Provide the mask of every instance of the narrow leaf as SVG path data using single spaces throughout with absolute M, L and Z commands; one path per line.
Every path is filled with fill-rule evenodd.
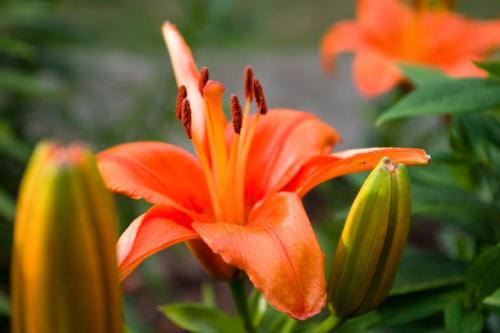
M 15 203 L 13 199 L 3 190 L 0 187 L 0 216 L 8 220 L 8 221 L 12 221 L 14 216 L 15 208 Z
M 485 320 L 484 316 L 480 311 L 474 310 L 465 310 L 462 305 L 459 301 L 449 303 L 445 309 L 445 321 L 446 329 L 451 333 L 480 333 L 484 325 Z
M 376 327 L 396 325 L 425 318 L 440 312 L 444 309 L 447 304 L 461 296 L 461 289 L 453 288 L 440 288 L 423 292 L 401 296 L 394 296 L 389 298 L 377 309 L 359 317 L 347 321 L 339 330 L 339 332 L 363 332 L 371 328 Z
M 391 291 L 391 295 L 400 295 L 430 289 L 463 283 L 465 279 L 465 267 L 461 264 L 442 257 L 437 256 L 433 254 L 409 249 L 405 254 L 401 263 L 399 271 Z
M 480 62 L 475 62 L 476 66 L 483 69 L 487 71 L 491 78 L 492 77 L 500 78 L 500 61 L 496 60 L 498 61 Z
M 466 79 L 448 80 L 450 79 L 434 80 L 428 82 L 397 103 L 377 119 L 377 126 L 390 120 L 416 116 L 448 114 L 486 110 L 500 107 L 500 81 L 491 79 L 467 78 Z
M 481 253 L 473 262 L 467 272 L 466 279 L 466 289 L 469 300 L 475 304 L 481 302 L 485 297 L 490 295 L 500 287 L 500 244 L 497 245 Z
M 203 305 L 197 304 L 178 303 L 176 304 L 161 306 L 160 310 L 164 315 L 181 328 L 190 332 L 197 333 L 245 333 L 243 327 L 238 319 L 232 318 L 220 311 Z
M 0 294 L 0 315 L 10 315 L 10 304 L 9 300 L 5 294 L 1 293 Z
M 413 83 L 418 86 L 428 83 L 429 81 L 442 80 L 448 78 L 442 71 L 428 67 L 411 65 L 404 64 L 400 64 L 399 67 L 403 72 L 404 76 L 410 80 Z

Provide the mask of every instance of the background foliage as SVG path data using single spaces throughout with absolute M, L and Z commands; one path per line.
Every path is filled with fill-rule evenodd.
M 500 291 L 495 291 L 499 282 L 500 198 L 500 76 L 498 63 L 483 64 L 491 73 L 491 79 L 450 80 L 435 72 L 420 68 L 404 68 L 416 88 L 409 94 L 403 89 L 371 102 L 362 102 L 351 83 L 349 58 L 342 59 L 334 77 L 327 77 L 320 72 L 317 49 L 321 34 L 335 21 L 353 16 L 352 2 L 319 0 L 314 3 L 287 0 L 239 2 L 227 0 L 132 1 L 122 0 L 65 1 L 61 0 L 0 0 L 0 332 L 8 332 L 9 263 L 15 198 L 20 178 L 33 144 L 41 138 L 88 141 L 98 150 L 116 143 L 138 139 L 165 140 L 186 145 L 181 127 L 173 121 L 175 87 L 159 28 L 165 19 L 175 22 L 192 45 L 200 63 L 210 66 L 213 75 L 240 94 L 243 67 L 248 63 L 252 64 L 265 85 L 270 105 L 306 108 L 333 124 L 344 137 L 343 147 L 387 145 L 420 146 L 431 153 L 433 161 L 430 167 L 411 170 L 414 187 L 414 215 L 409 245 L 390 298 L 377 310 L 346 323 L 340 331 L 407 332 L 500 332 Z M 133 332 L 176 332 L 175 324 L 195 332 L 209 332 L 211 326 L 220 327 L 213 332 L 237 332 L 239 323 L 217 309 L 233 310 L 225 286 L 209 280 L 181 245 L 150 259 L 125 283 L 127 324 Z M 366 175 L 354 175 L 322 186 L 306 197 L 306 204 L 329 264 L 350 203 Z M 253 318 L 263 332 L 306 332 L 323 317 L 301 323 L 294 322 L 268 306 L 256 292 L 251 299 Z M 497 0 L 460 1 L 457 9 L 475 17 L 490 17 L 500 13 L 500 4 Z M 118 201 L 123 228 L 147 206 L 121 197 Z

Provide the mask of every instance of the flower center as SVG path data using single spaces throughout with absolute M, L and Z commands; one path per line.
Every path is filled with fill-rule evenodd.
M 204 109 L 195 111 L 203 112 L 206 132 L 206 140 L 202 141 L 191 130 L 191 108 L 185 87 L 179 87 L 176 109 L 177 118 L 181 119 L 186 134 L 191 140 L 205 175 L 210 194 L 215 221 L 220 222 L 244 224 L 247 218 L 248 208 L 245 204 L 245 174 L 250 148 L 260 116 L 267 113 L 267 107 L 262 86 L 259 81 L 255 80 L 252 69 L 248 65 L 244 77 L 245 103 L 243 110 L 237 96 L 233 94 L 230 98 L 231 111 L 234 134 L 231 141 L 226 138 L 226 122 L 222 104 L 224 88 L 219 82 L 209 80 L 209 72 L 205 67 L 201 69 L 199 77 L 199 89 L 204 101 Z M 250 118 L 252 100 L 256 100 L 257 112 L 254 117 Z

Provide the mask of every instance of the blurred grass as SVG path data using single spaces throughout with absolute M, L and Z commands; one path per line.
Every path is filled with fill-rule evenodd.
M 268 1 L 264 0 L 244 1 L 220 0 L 145 0 L 139 4 L 132 0 L 103 0 L 63 2 L 63 14 L 78 25 L 89 31 L 94 41 L 103 47 L 119 48 L 145 54 L 163 52 L 164 48 L 160 32 L 161 24 L 167 19 L 179 25 L 191 44 L 199 44 L 216 48 L 224 47 L 274 48 L 302 47 L 317 48 L 321 36 L 330 25 L 337 21 L 353 18 L 355 14 L 354 2 L 343 0 L 317 0 L 313 2 L 294 0 L 280 0 Z M 500 16 L 500 1 L 490 0 L 466 1 L 458 1 L 457 10 L 476 18 L 494 18 Z
M 300 45 L 316 48 L 320 37 L 324 31 L 333 21 L 343 18 L 353 17 L 353 7 L 349 1 L 336 0 L 332 1 L 324 0 L 315 1 L 312 6 L 310 2 L 300 1 L 265 1 L 197 0 L 175 1 L 146 0 L 137 5 L 136 1 L 130 0 L 110 1 L 76 1 L 66 2 L 63 9 L 65 14 L 79 25 L 93 31 L 92 35 L 98 44 L 105 47 L 117 47 L 143 53 L 163 52 L 164 48 L 160 32 L 161 24 L 167 19 L 179 25 L 189 42 L 216 47 L 230 46 L 247 47 L 271 47 L 280 48 Z

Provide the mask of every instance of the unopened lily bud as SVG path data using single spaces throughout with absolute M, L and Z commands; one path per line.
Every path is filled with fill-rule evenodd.
M 401 164 L 393 165 L 388 158 L 383 158 L 371 173 L 363 185 L 356 198 L 348 215 L 338 246 L 333 264 L 329 287 L 329 303 L 332 313 L 339 318 L 345 318 L 362 314 L 375 308 L 382 303 L 387 296 L 393 283 L 406 242 L 409 228 L 411 205 L 411 193 L 409 177 L 405 166 Z
M 83 146 L 60 147 L 50 143 L 43 143 L 37 147 L 22 181 L 16 214 L 12 274 L 12 333 L 38 333 L 42 332 L 59 333 L 123 333 L 121 297 L 116 259 L 116 215 L 111 195 L 106 190 L 97 170 L 93 155 Z

